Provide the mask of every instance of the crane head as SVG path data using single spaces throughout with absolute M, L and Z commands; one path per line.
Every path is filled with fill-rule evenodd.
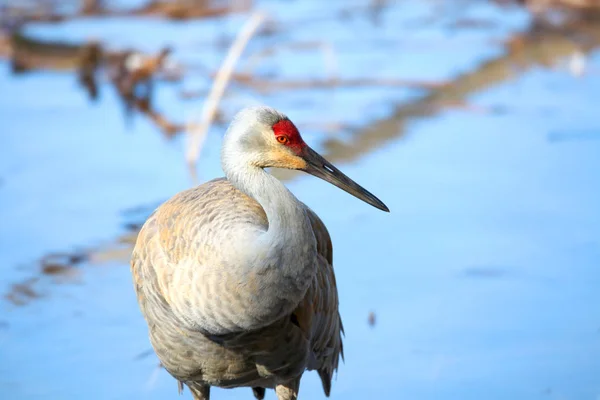
M 243 154 L 246 161 L 255 166 L 262 168 L 270 167 L 301 170 L 326 181 L 334 185 L 361 200 L 381 210 L 389 212 L 388 207 L 379 199 L 347 176 L 312 149 L 305 143 L 296 127 L 287 116 L 269 107 L 248 107 L 239 112 L 226 133 L 224 150 L 227 145 L 236 143 L 237 155 Z M 225 161 L 229 153 L 224 152 L 223 157 Z

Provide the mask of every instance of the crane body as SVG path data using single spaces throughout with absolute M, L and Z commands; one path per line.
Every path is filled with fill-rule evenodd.
M 318 370 L 327 397 L 330 391 L 332 376 L 343 354 L 342 341 L 343 328 L 338 308 L 338 296 L 333 267 L 331 239 L 325 226 L 316 214 L 300 201 L 278 180 L 263 169 L 269 167 L 300 169 L 324 179 L 378 208 L 389 211 L 381 201 L 344 175 L 305 144 L 296 128 L 286 116 L 269 107 L 251 107 L 243 110 L 236 115 L 225 136 L 221 157 L 226 178 L 216 179 L 178 194 L 163 204 L 148 218 L 138 237 L 132 257 L 131 268 L 139 306 L 148 325 L 150 341 L 163 367 L 180 382 L 189 387 L 196 400 L 209 400 L 211 386 L 229 388 L 251 386 L 256 399 L 263 399 L 266 387 L 275 389 L 279 400 L 297 399 L 301 375 L 306 370 Z

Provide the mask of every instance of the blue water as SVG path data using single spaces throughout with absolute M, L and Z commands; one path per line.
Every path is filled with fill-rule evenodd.
M 321 216 L 333 237 L 342 316 L 346 330 L 346 362 L 341 367 L 332 392 L 332 399 L 391 398 L 422 399 L 597 399 L 600 395 L 600 183 L 600 122 L 597 117 L 600 53 L 588 56 L 589 73 L 578 79 L 562 69 L 536 68 L 468 97 L 470 108 L 450 108 L 425 119 L 410 121 L 395 138 L 339 167 L 382 199 L 392 211 L 384 214 L 315 178 L 301 176 L 287 183 L 293 192 Z M 39 276 L 37 259 L 49 253 L 84 248 L 101 254 L 123 235 L 126 209 L 152 206 L 192 184 L 183 161 L 184 138 L 166 140 L 149 121 L 137 116 L 129 130 L 112 90 L 104 83 L 99 103 L 90 104 L 69 73 L 38 72 L 14 78 L 3 63 L 0 68 L 0 291 L 7 292 L 13 284 Z M 137 357 L 149 349 L 145 326 L 134 298 L 126 257 L 85 263 L 76 277 L 62 284 L 44 276 L 34 286 L 41 296 L 20 307 L 3 300 L 0 304 L 0 397 L 8 399 L 70 398 L 113 399 L 177 399 L 175 380 L 158 368 L 155 356 Z M 501 55 L 499 40 L 527 26 L 527 17 L 516 11 L 502 11 L 482 4 L 439 18 L 432 3 L 399 3 L 383 13 L 380 27 L 358 14 L 342 20 L 337 17 L 341 4 L 318 9 L 309 2 L 265 2 L 260 4 L 283 25 L 280 42 L 327 40 L 335 48 L 337 76 L 445 80 L 476 69 L 482 62 Z M 283 110 L 302 128 L 306 142 L 321 150 L 332 139 L 352 144 L 353 134 L 391 115 L 395 108 L 424 94 L 421 90 L 401 88 L 355 88 L 284 91 L 261 94 L 233 85 L 222 105 L 228 117 L 244 104 L 263 102 Z M 136 21 L 95 19 L 30 27 L 32 33 L 49 38 L 101 37 L 116 47 L 131 45 L 154 51 L 165 43 L 173 43 L 182 59 L 198 59 L 215 69 L 224 49 L 209 44 L 223 34 L 232 36 L 243 16 L 180 24 L 151 19 Z M 302 79 L 327 77 L 319 50 L 286 50 L 261 61 L 258 73 L 275 72 L 277 79 Z M 185 121 L 200 113 L 201 100 L 182 101 L 176 93 L 182 87 L 205 88 L 209 80 L 192 75 L 179 85 L 159 84 L 156 96 L 158 108 L 177 121 Z M 198 169 L 202 181 L 221 175 L 218 159 L 222 127 L 216 125 L 209 134 Z M 486 17 L 496 24 L 490 29 L 448 29 L 453 18 Z M 300 398 L 324 398 L 316 374 L 308 373 L 303 377 Z M 251 398 L 250 389 L 214 390 L 215 399 Z M 272 46 L 274 38 L 256 38 L 248 52 Z M 343 123 L 342 132 L 325 132 L 318 127 L 331 123 Z M 377 315 L 374 328 L 366 322 L 371 310 Z

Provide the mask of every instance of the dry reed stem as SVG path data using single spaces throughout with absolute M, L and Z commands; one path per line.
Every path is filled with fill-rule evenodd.
M 188 135 L 188 140 L 186 152 L 186 160 L 192 176 L 195 181 L 195 168 L 206 134 L 217 111 L 220 100 L 232 75 L 236 64 L 247 44 L 258 28 L 265 19 L 265 15 L 261 12 L 255 12 L 244 25 L 238 34 L 220 68 L 216 76 L 209 94 L 204 104 L 201 115 L 201 119 L 199 124 L 190 123 L 187 127 Z

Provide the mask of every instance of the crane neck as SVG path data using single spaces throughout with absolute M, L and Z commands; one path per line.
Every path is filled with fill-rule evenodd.
M 249 165 L 243 169 L 238 163 L 238 168 L 225 169 L 226 175 L 232 185 L 258 202 L 265 212 L 268 222 L 267 230 L 251 230 L 251 236 L 239 247 L 232 247 L 230 256 L 235 260 L 236 273 L 241 277 L 254 276 L 262 289 L 255 292 L 262 295 L 253 298 L 252 311 L 249 315 L 251 326 L 258 328 L 274 322 L 292 312 L 304 298 L 308 289 L 313 282 L 317 266 L 317 243 L 305 207 L 281 182 L 261 168 Z
M 248 165 L 237 172 L 228 171 L 227 176 L 234 186 L 258 202 L 265 212 L 268 222 L 268 229 L 263 238 L 267 243 L 272 244 L 284 241 L 285 247 L 292 248 L 294 243 L 306 240 L 307 236 L 313 235 L 309 220 L 302 204 L 280 181 L 265 171 L 263 168 Z
M 266 144 L 263 136 L 259 135 L 260 121 L 236 116 L 236 118 L 226 133 L 221 154 L 221 161 L 226 177 L 233 186 L 253 199 L 261 206 L 266 215 L 268 225 L 265 232 L 263 226 L 239 230 L 244 242 L 237 246 L 231 246 L 229 255 L 240 277 L 254 276 L 259 283 L 261 296 L 253 297 L 252 314 L 256 316 L 255 326 L 263 326 L 291 313 L 302 300 L 313 281 L 318 263 L 317 246 L 316 239 L 305 206 L 278 180 L 263 169 L 260 165 L 269 165 L 268 154 L 261 150 Z

